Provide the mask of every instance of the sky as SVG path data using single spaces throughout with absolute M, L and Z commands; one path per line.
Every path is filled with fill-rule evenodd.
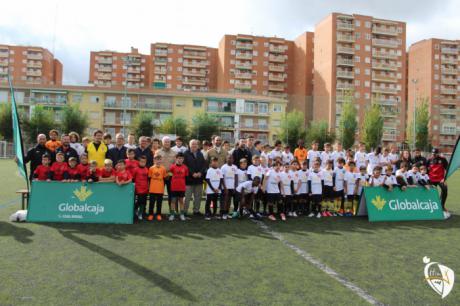
M 5 2 L 2 6 L 2 18 L 0 18 L 0 44 L 31 45 L 48 48 L 64 64 L 64 85 L 84 85 L 88 83 L 90 51 L 109 50 L 124 52 L 129 51 L 131 46 L 138 48 L 141 53 L 150 54 L 150 43 L 163 42 L 204 45 L 216 48 L 223 34 L 247 34 L 282 37 L 288 39 L 293 39 L 305 31 L 313 31 L 316 24 L 332 12 L 351 13 L 373 16 L 377 18 L 405 21 L 407 25 L 407 46 L 420 40 L 434 37 L 448 39 L 460 39 L 460 0 L 435 1 L 431 0 L 297 0 L 233 0 L 229 1 L 209 0 L 117 1 L 81 0 L 77 1 L 53 0 L 29 1 L 18 0 Z

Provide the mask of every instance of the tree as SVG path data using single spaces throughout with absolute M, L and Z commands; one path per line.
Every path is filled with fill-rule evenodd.
M 23 120 L 24 126 L 23 131 L 29 141 L 31 142 L 35 140 L 38 134 L 43 134 L 47 135 L 51 129 L 57 129 L 58 127 L 54 119 L 54 112 L 40 105 L 36 105 L 33 110 L 30 119 Z
M 177 136 L 179 136 L 183 138 L 187 138 L 188 130 L 188 125 L 187 121 L 183 118 L 175 118 L 171 116 L 162 121 L 161 125 L 157 128 L 160 133 L 167 134 L 173 134 Z
M 408 126 L 407 134 L 408 136 L 408 140 L 411 146 L 426 151 L 430 150 L 429 133 L 429 123 L 430 119 L 429 108 L 429 102 L 427 98 L 426 98 L 421 101 L 421 104 L 416 107 L 415 114 L 415 120 L 416 124 L 415 129 L 415 146 L 414 143 L 414 117 Z
M 303 113 L 296 111 L 292 111 L 294 112 L 287 113 L 285 118 L 281 125 L 281 129 L 279 137 L 283 141 L 288 144 L 291 148 L 295 148 L 299 139 L 305 140 L 307 132 L 306 131 L 304 117 Z
M 190 130 L 190 137 L 195 138 L 201 140 L 207 140 L 211 139 L 212 135 L 218 134 L 220 127 L 221 123 L 217 117 L 204 112 L 198 112 L 192 119 L 192 126 Z
M 344 148 L 347 149 L 351 148 L 354 144 L 355 140 L 355 136 L 358 125 L 357 118 L 356 120 L 357 112 L 356 107 L 355 107 L 352 95 L 347 95 L 343 104 L 339 124 L 339 131 L 338 137 Z
M 72 131 L 76 132 L 80 135 L 83 135 L 85 131 L 89 125 L 89 120 L 87 112 L 82 113 L 77 105 L 66 105 L 63 110 L 62 113 L 61 129 L 63 133 L 69 133 Z
M 141 136 L 151 136 L 153 133 L 154 126 L 153 121 L 153 117 L 152 113 L 146 112 L 139 112 L 133 119 L 133 120 L 132 124 L 130 128 L 130 132 L 134 133 L 137 139 Z
M 308 145 L 314 141 L 316 141 L 319 143 L 319 147 L 321 150 L 324 146 L 324 143 L 330 143 L 334 142 L 335 138 L 335 134 L 329 130 L 329 127 L 327 122 L 323 120 L 322 121 L 312 122 L 311 121 L 310 125 L 307 130 L 306 134 L 306 138 L 307 144 Z
M 12 117 L 12 108 L 11 104 L 7 103 L 5 103 L 0 105 L 0 139 L 3 138 L 4 140 L 11 141 L 13 140 Z
M 383 133 L 384 120 L 381 114 L 381 109 L 379 105 L 373 102 L 368 108 L 366 112 L 362 126 L 361 131 L 362 142 L 366 145 L 367 150 L 373 149 L 380 145 Z

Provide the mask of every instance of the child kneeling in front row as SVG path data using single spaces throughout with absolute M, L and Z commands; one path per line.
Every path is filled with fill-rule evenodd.
M 258 193 L 261 180 L 259 176 L 254 177 L 252 181 L 247 181 L 242 183 L 237 186 L 236 191 L 239 194 L 241 201 L 239 209 L 239 216 L 250 214 L 250 218 L 255 218 L 259 219 L 260 215 L 256 214 L 252 208 L 252 204 L 254 200 L 255 195 Z

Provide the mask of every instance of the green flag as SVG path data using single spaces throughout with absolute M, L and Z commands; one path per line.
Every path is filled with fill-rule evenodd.
M 460 135 L 459 135 L 450 160 L 446 173 L 445 180 L 450 176 L 459 168 L 460 168 Z
M 21 132 L 19 119 L 17 111 L 16 103 L 14 95 L 14 91 L 12 85 L 11 80 L 8 76 L 8 79 L 10 90 L 12 109 L 12 119 L 13 129 L 14 151 L 17 158 L 17 163 L 19 171 L 26 181 L 27 189 L 29 189 L 29 182 L 27 174 L 27 170 L 24 161 L 24 154 L 22 142 L 22 136 Z

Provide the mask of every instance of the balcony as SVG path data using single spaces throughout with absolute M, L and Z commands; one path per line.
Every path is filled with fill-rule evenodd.
M 200 71 L 184 69 L 182 72 L 183 75 L 190 76 L 204 77 L 206 76 L 206 72 L 204 71 Z M 166 74 L 166 71 L 165 72 Z
M 354 73 L 351 71 L 337 71 L 337 76 L 338 78 L 342 78 L 353 79 L 354 77 Z
M 0 66 L 8 66 L 8 60 L 7 59 L 5 60 L 0 60 Z
M 9 56 L 9 51 L 7 50 L 0 50 L 0 58 L 8 58 Z
M 206 68 L 207 64 L 206 62 L 198 62 L 188 61 L 184 61 L 183 64 L 184 67 L 201 68 Z
M 386 70 L 397 71 L 398 70 L 398 66 L 393 64 L 383 63 L 373 62 L 372 64 L 372 68 L 375 69 L 382 70 Z
M 128 67 L 127 70 L 128 73 L 133 73 L 137 74 L 141 73 L 141 69 L 139 68 Z
M 239 127 L 241 128 L 239 129 L 250 130 L 267 130 L 269 129 L 268 124 L 257 124 L 259 123 L 250 124 L 240 123 Z
M 205 80 L 195 79 L 190 79 L 186 78 L 181 82 L 186 85 L 204 86 L 206 85 L 206 81 Z
M 440 133 L 440 134 L 445 135 L 456 135 L 456 128 L 457 130 L 455 123 L 454 125 L 450 124 L 449 125 L 445 124 L 441 126 Z
M 354 25 L 353 23 L 349 23 L 343 22 L 338 21 L 337 24 L 337 29 L 340 30 L 349 31 L 353 31 L 354 29 Z
M 275 75 L 273 74 L 269 74 L 269 81 L 284 82 L 284 76 Z
M 394 94 L 398 92 L 398 88 L 384 87 L 373 86 L 372 88 L 372 92 L 379 93 L 390 94 Z
M 27 70 L 26 75 L 29 76 L 41 76 L 42 74 L 41 70 Z
M 235 73 L 235 79 L 252 79 L 252 73 Z
M 381 111 L 381 116 L 385 118 L 395 118 L 399 115 L 395 112 L 389 111 Z
M 394 40 L 378 39 L 372 39 L 372 44 L 376 46 L 380 46 L 385 47 L 394 48 L 398 47 L 399 44 L 398 41 Z
M 442 74 L 456 75 L 457 73 L 457 69 L 451 68 L 442 68 L 441 71 Z
M 201 52 L 185 51 L 183 52 L 183 56 L 184 58 L 197 59 L 207 59 L 206 52 Z
M 239 69 L 252 70 L 252 63 L 250 62 L 236 62 L 235 65 L 236 68 Z
M 284 72 L 285 70 L 285 69 L 284 65 L 269 65 L 269 71 L 278 72 Z
M 337 34 L 337 41 L 346 42 L 353 42 L 355 41 L 354 36 L 350 35 Z
M 354 87 L 353 83 L 342 83 L 338 82 L 336 86 L 336 89 L 339 90 L 349 90 L 354 89 Z
M 380 105 L 389 106 L 394 106 L 398 104 L 398 101 L 394 99 L 376 99 L 375 102 L 376 103 Z
M 282 56 L 278 56 L 270 55 L 269 57 L 269 61 L 272 62 L 283 62 L 285 61 L 285 57 L 281 55 Z
M 172 103 L 158 102 L 152 102 L 124 101 L 107 101 L 107 99 L 104 103 L 104 108 L 113 109 L 128 109 L 141 110 L 143 109 L 148 110 L 171 111 L 172 111 Z
M 101 80 L 110 80 L 112 79 L 112 75 L 109 73 L 110 74 L 99 73 L 97 76 L 98 79 Z
M 242 59 L 251 60 L 253 56 L 252 53 L 248 52 L 237 52 L 235 56 L 236 59 Z
M 27 53 L 27 57 L 28 59 L 37 60 L 41 60 L 43 59 L 43 55 L 40 53 Z
M 354 48 L 341 46 L 337 45 L 336 52 L 338 54 L 354 54 Z
M 444 64 L 449 64 L 456 65 L 458 61 L 456 58 L 448 57 L 441 57 L 441 63 Z
M 440 90 L 441 94 L 452 95 L 456 95 L 457 93 L 457 89 L 449 88 L 441 88 Z
M 456 144 L 456 140 L 454 139 L 445 139 L 441 138 L 440 140 L 440 144 L 446 146 L 454 146 Z M 454 131 L 453 133 L 450 131 L 446 131 L 446 133 L 441 132 L 441 134 L 448 135 L 456 135 L 456 133 Z
M 382 140 L 385 141 L 396 141 L 397 137 L 397 135 L 395 134 L 383 133 L 382 136 Z
M 234 84 L 236 89 L 249 90 L 252 88 L 252 84 L 250 83 L 236 83 Z
M 284 85 L 269 85 L 268 88 L 269 91 L 283 92 L 285 88 L 284 89 Z
M 458 82 L 456 78 L 443 78 L 445 77 L 441 78 L 441 83 L 444 84 L 453 85 L 457 85 L 457 81 Z
M 159 49 L 155 50 L 154 55 L 160 57 L 167 57 L 168 53 L 168 51 L 166 50 L 157 50 Z
M 393 53 L 384 52 L 380 51 L 375 51 L 373 52 L 372 53 L 373 57 L 377 58 L 390 59 L 397 59 L 398 57 L 398 55 Z
M 236 49 L 251 50 L 252 50 L 253 46 L 253 44 L 251 43 L 247 43 L 237 42 L 236 45 Z
M 166 58 L 155 58 L 154 60 L 154 64 L 157 65 L 162 65 L 160 66 L 167 65 L 168 62 Z
M 112 62 L 113 62 L 111 57 L 105 58 L 100 58 L 102 57 L 98 58 L 97 62 L 100 64 L 112 64 Z
M 374 26 L 372 29 L 372 33 L 386 35 L 397 36 L 398 34 L 398 32 L 396 28 L 392 27 L 386 27 L 378 26 Z
M 8 75 L 8 69 L 0 69 L 0 75 Z
M 62 106 L 66 104 L 67 102 L 67 98 L 65 97 L 30 97 L 30 100 L 31 104 L 41 104 L 51 106 Z
M 111 72 L 112 70 L 112 66 L 110 65 L 99 65 L 97 69 L 98 71 L 107 72 Z
M 270 44 L 269 49 L 270 52 L 273 53 L 284 53 L 285 49 L 284 47 L 278 46 L 277 46 Z
M 336 62 L 337 65 L 340 66 L 354 66 L 354 63 L 352 59 L 340 58 L 338 58 Z
M 389 75 L 381 74 L 373 74 L 372 76 L 372 80 L 378 82 L 388 82 L 393 83 L 397 82 L 397 78 L 398 77 Z
M 208 104 L 207 109 L 208 112 L 212 112 L 227 113 L 232 113 L 236 112 L 235 105 L 235 104 L 228 105 L 224 106 L 222 105 Z
M 453 48 L 443 47 L 445 48 L 441 48 L 441 52 L 447 54 L 454 54 L 454 55 L 458 54 L 458 50 L 457 48 Z
M 443 98 L 441 99 L 440 100 L 440 104 L 449 105 L 457 105 L 457 104 L 459 100 L 455 99 L 447 99 Z
M 140 75 L 129 75 L 128 73 L 127 79 L 126 77 L 127 81 L 135 82 L 139 82 L 140 80 Z
M 442 115 L 457 115 L 457 109 L 455 108 L 448 108 L 442 107 L 439 109 L 439 113 Z
M 27 63 L 27 67 L 36 68 L 42 68 L 42 62 L 38 62 L 30 61 L 28 62 Z

